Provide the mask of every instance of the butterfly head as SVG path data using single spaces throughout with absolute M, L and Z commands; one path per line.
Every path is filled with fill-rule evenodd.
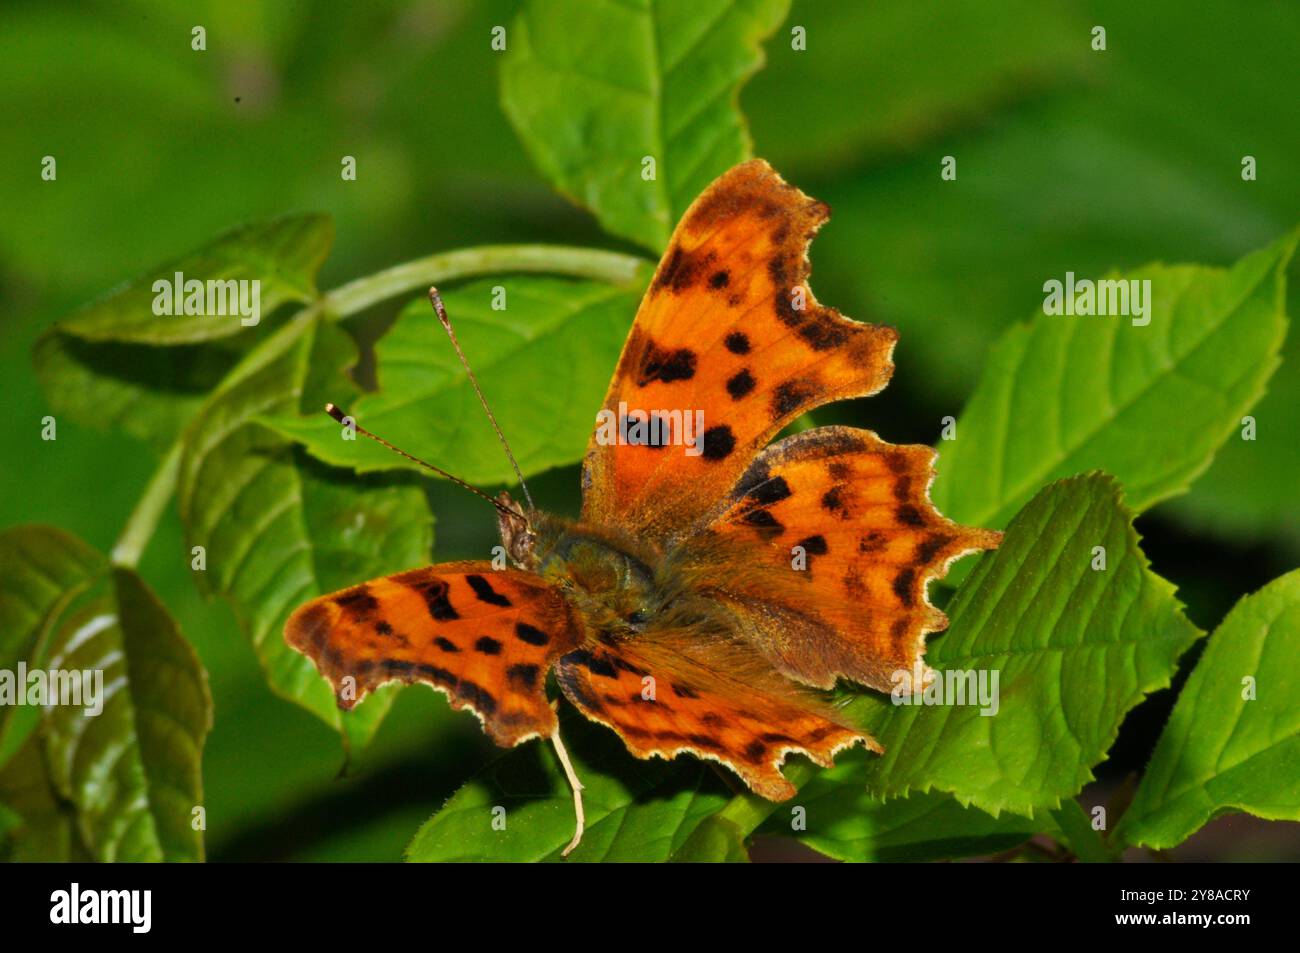
M 538 535 L 528 512 L 518 503 L 512 500 L 507 492 L 502 491 L 495 500 L 498 504 L 498 523 L 500 535 L 508 558 L 516 565 L 526 569 L 535 569 L 537 561 L 535 553 L 537 545 Z

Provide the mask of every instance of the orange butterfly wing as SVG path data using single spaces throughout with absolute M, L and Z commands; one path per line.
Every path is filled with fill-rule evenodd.
M 875 394 L 892 374 L 891 354 L 897 337 L 894 329 L 852 321 L 817 303 L 807 286 L 809 241 L 828 216 L 828 207 L 787 184 L 762 160 L 752 160 L 725 172 L 692 204 L 677 227 L 634 322 L 604 404 L 607 420 L 640 411 L 670 419 L 672 412 L 704 412 L 699 455 L 686 455 L 680 446 L 609 444 L 598 427 L 589 445 L 584 466 L 584 523 L 619 527 L 664 541 L 685 537 L 713 503 L 729 491 L 751 460 L 781 428 L 808 410 L 832 400 Z
M 634 756 L 671 758 L 686 752 L 730 766 L 757 794 L 776 801 L 791 797 L 797 790 L 778 770 L 788 752 L 801 752 L 820 765 L 830 766 L 834 752 L 860 742 L 877 751 L 881 749 L 867 734 L 838 720 L 830 709 L 777 676 L 741 644 L 721 642 L 702 646 L 697 632 L 666 632 L 619 642 L 596 641 L 560 660 L 556 677 L 567 698 L 588 717 L 616 730 Z
M 997 547 L 1001 533 L 961 526 L 941 516 L 927 497 L 935 451 L 925 446 L 893 446 L 869 431 L 837 426 L 817 428 L 783 439 L 759 455 L 727 498 L 709 533 L 744 545 L 751 562 L 748 572 L 730 572 L 716 581 L 716 594 L 741 620 L 748 639 L 785 674 L 807 684 L 829 689 L 841 677 L 887 692 L 894 686 L 890 674 L 920 665 L 926 633 L 946 629 L 947 617 L 927 601 L 927 583 L 943 575 L 949 562 L 967 552 Z
M 532 737 L 550 737 L 556 729 L 556 716 L 545 694 L 545 679 L 555 661 L 580 643 L 580 629 L 560 591 L 533 573 L 509 569 L 494 571 L 488 562 L 456 562 L 417 569 L 378 579 L 316 599 L 298 608 L 286 623 L 285 637 L 291 646 L 311 658 L 335 689 L 341 707 L 350 708 L 378 685 L 391 681 L 426 683 L 446 695 L 454 708 L 472 710 L 496 743 L 508 748 Z

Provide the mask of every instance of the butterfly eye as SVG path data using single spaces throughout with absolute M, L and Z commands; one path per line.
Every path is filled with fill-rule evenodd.
M 649 614 L 643 610 L 636 610 L 627 616 L 627 623 L 634 628 L 638 628 L 644 625 L 648 620 Z

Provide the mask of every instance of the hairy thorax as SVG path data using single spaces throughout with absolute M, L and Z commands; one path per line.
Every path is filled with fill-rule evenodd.
M 532 571 L 558 586 L 586 626 L 590 635 L 608 640 L 692 627 L 705 636 L 709 630 L 729 628 L 718 604 L 709 597 L 709 586 L 701 585 L 700 566 L 681 549 L 663 549 L 651 542 L 614 531 L 534 511 L 525 516 L 520 508 L 506 500 L 516 515 L 500 519 L 503 543 L 511 559 L 522 568 Z

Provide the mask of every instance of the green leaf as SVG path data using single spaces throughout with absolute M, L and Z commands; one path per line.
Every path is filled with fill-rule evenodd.
M 1000 528 L 1045 482 L 1096 468 L 1112 473 L 1124 486 L 1129 505 L 1137 512 L 1186 489 L 1261 395 L 1275 367 L 1286 330 L 1285 269 L 1297 240 L 1295 232 L 1226 270 L 1201 266 L 1148 266 L 1118 277 L 1150 282 L 1150 324 L 1136 327 L 1128 317 L 1042 316 L 1008 331 L 994 349 L 979 385 L 957 423 L 957 440 L 942 444 L 943 459 L 932 494 L 937 506 L 955 521 Z
M 696 827 L 727 803 L 726 789 L 703 763 L 685 758 L 671 763 L 635 761 L 612 732 L 574 717 L 562 717 L 565 740 L 575 771 L 582 782 L 587 829 L 580 845 L 567 857 L 571 861 L 664 861 L 686 848 Z M 419 829 L 407 851 L 408 861 L 556 861 L 575 831 L 573 796 L 553 750 L 545 743 L 529 743 L 499 757 L 461 789 Z M 686 859 L 716 859 L 717 841 L 709 847 L 691 843 Z
M 1210 469 L 1197 480 L 1194 492 L 1170 502 L 1169 513 L 1176 514 L 1194 533 L 1225 537 L 1250 548 L 1270 539 L 1282 543 L 1291 559 L 1300 558 L 1300 496 L 1294 489 L 1300 482 L 1300 416 L 1294 412 L 1300 404 L 1300 335 L 1291 333 L 1284 349 L 1282 369 L 1270 380 L 1267 394 L 1249 411 L 1255 422 L 1253 440 L 1230 437 L 1216 456 Z
M 179 304 L 173 301 L 173 314 L 155 314 L 155 280 L 173 284 L 179 272 L 185 281 L 259 280 L 259 322 L 285 302 L 307 302 L 317 298 L 315 276 L 333 241 L 333 226 L 327 215 L 296 215 L 236 228 L 191 254 L 155 269 L 55 326 L 61 331 L 90 341 L 112 341 L 159 345 L 190 344 L 234 335 L 247 329 L 239 314 L 182 314 Z
M 751 156 L 750 140 L 737 104 L 739 88 L 764 63 L 760 44 L 786 17 L 789 0 L 632 0 L 592 3 L 581 0 L 528 0 L 511 26 L 501 72 L 501 105 L 539 168 L 557 189 L 595 214 L 605 230 L 660 252 L 686 207 L 718 174 Z M 654 179 L 642 179 L 644 157 L 655 160 Z
M 239 352 L 213 344 L 185 345 L 163 348 L 148 345 L 106 341 L 88 341 L 52 328 L 39 338 L 32 352 L 36 373 L 51 412 L 99 429 L 116 428 L 161 450 L 170 445 L 215 386 L 238 360 Z
M 320 594 L 430 561 L 432 517 L 419 487 L 376 478 L 362 479 L 311 460 L 290 442 L 255 421 L 262 415 L 322 406 L 326 390 L 345 400 L 348 385 L 342 372 L 357 356 L 349 336 L 335 325 L 312 321 L 287 327 L 267 351 L 240 368 L 229 383 L 202 409 L 185 433 L 177 496 L 189 547 L 204 546 L 206 569 L 194 573 L 201 590 L 227 598 L 253 645 L 272 688 L 343 731 L 350 750 L 363 748 L 392 701 L 388 691 L 372 695 L 346 715 L 339 711 L 333 693 L 309 660 L 290 649 L 282 637 L 285 619 L 298 605 Z
M 766 49 L 770 63 L 741 94 L 761 153 L 779 169 L 797 165 L 816 175 L 883 153 L 917 146 L 992 110 L 1042 93 L 1080 75 L 1092 51 L 1078 37 L 1087 36 L 1088 26 L 1068 7 L 1025 0 L 1006 0 L 992 5 L 979 0 L 946 0 L 941 4 L 901 0 L 823 0 L 799 5 L 789 27 Z M 796 24 L 805 31 L 806 48 L 796 48 L 789 30 Z M 926 152 L 926 169 L 937 169 L 937 156 Z M 792 135 L 791 118 L 798 116 L 797 132 Z
M 745 835 L 737 825 L 728 818 L 715 814 L 701 820 L 679 848 L 670 855 L 669 860 L 678 863 L 745 863 L 750 860 L 745 841 Z
M 1300 573 L 1297 569 L 1241 600 L 1216 630 L 1181 693 L 1136 794 L 1115 834 L 1122 842 L 1160 849 L 1176 846 L 1215 816 L 1240 810 L 1270 820 L 1300 820 L 1300 676 L 1295 662 L 1300 655 Z M 1246 678 L 1253 679 L 1253 697 L 1248 698 Z
M 444 301 L 460 342 L 524 472 L 529 475 L 581 459 L 644 285 L 629 287 L 543 277 L 514 277 L 474 282 L 444 294 Z M 513 482 L 515 477 L 466 375 L 427 299 L 412 302 L 375 348 L 379 389 L 348 406 L 339 396 L 331 397 L 369 430 L 475 484 Z M 301 442 L 320 460 L 364 472 L 416 466 L 367 439 L 343 441 L 340 426 L 313 405 L 305 407 L 306 417 L 282 413 L 265 418 L 279 432 Z M 493 310 L 493 287 L 505 288 L 505 310 Z
M 825 855 L 842 861 L 921 862 L 991 854 L 1015 847 L 1043 828 L 1043 823 L 1006 813 L 997 818 L 973 807 L 964 807 L 950 795 L 934 792 L 884 799 L 871 794 L 866 787 L 866 761 L 872 756 L 861 750 L 838 755 L 835 767 L 822 771 L 801 787 L 797 798 L 778 808 L 757 832 L 794 838 Z M 803 830 L 794 826 L 794 808 L 803 808 Z
M 192 825 L 194 809 L 202 806 L 201 756 L 212 713 L 205 671 L 165 608 L 131 569 L 108 570 L 101 556 L 93 579 L 86 576 L 91 551 L 59 531 L 44 527 L 23 527 L 3 534 L 3 547 L 25 542 L 32 557 L 30 604 L 49 603 L 39 654 L 22 657 L 28 666 L 28 690 L 34 670 L 59 673 L 60 681 L 73 672 L 82 673 L 76 695 L 41 709 L 35 733 L 0 774 L 0 797 L 19 818 L 17 855 L 31 859 L 72 859 L 84 855 L 100 861 L 202 860 L 203 834 Z M 47 593 L 57 579 L 70 586 L 52 601 Z
M 46 652 L 51 630 L 70 602 L 79 596 L 108 565 L 103 555 L 77 537 L 52 526 L 25 525 L 0 531 L 0 671 L 15 672 L 19 660 L 37 665 Z M 39 709 L 0 705 L 0 766 L 17 750 L 39 717 Z
M 0 860 L 7 862 L 42 862 L 90 861 L 92 857 L 78 836 L 74 815 L 55 790 L 45 761 L 40 738 L 33 735 L 0 772 L 0 812 L 6 816 L 0 827 Z
M 1042 490 L 1011 523 L 1000 549 L 983 557 L 948 607 L 950 630 L 931 641 L 925 660 L 938 672 L 985 672 L 998 677 L 996 715 L 982 716 L 980 705 L 897 705 L 875 696 L 864 696 L 858 703 L 886 754 L 868 760 L 867 787 L 879 796 L 940 789 L 997 816 L 1004 810 L 1028 816 L 1078 792 L 1114 742 L 1124 715 L 1150 692 L 1169 684 L 1180 657 L 1201 633 L 1183 616 L 1172 585 L 1151 572 L 1114 480 L 1100 474 L 1063 480 Z M 1094 569 L 1098 546 L 1105 549 L 1105 569 Z

